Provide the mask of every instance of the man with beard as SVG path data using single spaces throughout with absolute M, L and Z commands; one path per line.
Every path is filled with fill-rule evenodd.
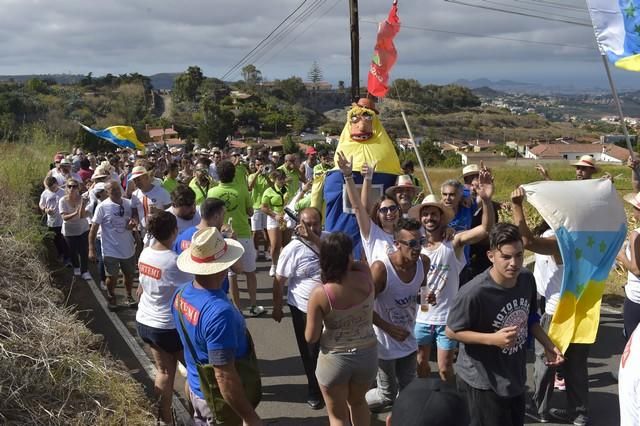
M 422 305 L 417 315 L 415 333 L 418 345 L 418 353 L 417 360 L 419 377 L 428 377 L 430 372 L 429 361 L 431 347 L 435 344 L 437 348 L 437 360 L 441 380 L 447 381 L 453 378 L 453 359 L 457 344 L 446 336 L 445 329 L 449 309 L 458 291 L 460 271 L 465 265 L 463 249 L 466 245 L 475 243 L 486 238 L 494 222 L 493 208 L 491 202 L 493 192 L 492 177 L 486 170 L 481 173 L 478 195 L 481 200 L 483 209 L 481 224 L 469 230 L 456 233 L 451 240 L 444 237 L 447 226 L 453 216 L 452 209 L 437 201 L 434 195 L 427 196 L 420 205 L 413 207 L 409 212 L 410 217 L 421 221 L 426 235 L 426 243 L 422 248 L 422 254 L 429 257 L 431 264 L 427 277 L 427 286 L 429 290 L 428 300 L 435 300 L 435 306 Z
M 576 180 L 581 180 L 592 179 L 593 174 L 598 171 L 593 156 L 589 155 L 584 155 L 580 157 L 578 162 L 572 164 L 576 169 Z M 536 169 L 545 180 L 552 180 L 547 170 L 541 164 L 537 164 Z
M 489 258 L 493 265 L 490 269 L 477 276 L 459 291 L 449 312 L 446 329 L 446 336 L 461 343 L 456 368 L 458 388 L 466 395 L 473 426 L 506 425 L 524 425 L 526 378 L 526 343 L 529 333 L 541 343 L 544 349 L 548 365 L 559 365 L 564 359 L 561 353 L 541 327 L 537 311 L 536 283 L 531 273 L 522 270 L 524 259 L 524 250 L 521 236 L 516 225 L 500 223 L 491 230 Z
M 397 250 L 374 262 L 371 267 L 375 291 L 375 297 L 373 318 L 374 328 L 378 342 L 378 364 L 377 387 L 367 392 L 366 398 L 369 408 L 374 412 L 380 412 L 391 407 L 398 393 L 416 377 L 416 360 L 417 344 L 413 331 L 415 327 L 417 300 L 420 288 L 424 286 L 427 272 L 430 266 L 429 258 L 420 254 L 421 248 L 426 239 L 421 234 L 421 223 L 414 219 L 400 219 L 394 231 L 394 245 Z
M 413 184 L 411 176 L 407 175 L 398 176 L 396 185 L 391 187 L 386 190 L 386 194 L 391 198 L 395 199 L 402 212 L 402 217 L 408 217 L 409 210 L 413 205 L 413 201 L 417 195 L 419 188 Z
M 128 181 L 133 181 L 137 189 L 132 193 L 131 200 L 131 207 L 137 211 L 140 226 L 143 237 L 145 236 L 147 220 L 155 211 L 167 209 L 171 204 L 171 198 L 168 192 L 159 184 L 154 184 L 151 175 L 144 166 L 135 166 Z M 145 246 L 149 244 L 150 238 L 144 238 Z
M 284 162 L 282 166 L 278 167 L 278 169 L 284 171 L 286 178 L 287 192 L 292 196 L 297 193 L 300 187 L 300 182 L 306 183 L 306 179 L 304 175 L 300 172 L 297 157 L 297 155 L 293 154 L 286 154 L 284 157 Z
M 293 239 L 282 251 L 279 257 L 273 285 L 273 310 L 272 317 L 276 322 L 280 322 L 283 316 L 282 306 L 283 290 L 284 286 L 288 285 L 287 302 L 291 315 L 296 340 L 308 383 L 308 390 L 307 403 L 313 409 L 320 409 L 323 405 L 322 397 L 315 373 L 319 350 L 319 342 L 309 344 L 305 339 L 305 331 L 307 319 L 307 307 L 310 295 L 314 288 L 322 285 L 320 270 L 319 249 L 321 238 L 329 234 L 321 232 L 321 214 L 316 208 L 307 208 L 302 210 L 299 217 L 300 222 L 296 229 L 298 237 Z
M 202 218 L 196 208 L 195 193 L 192 189 L 185 185 L 179 184 L 171 193 L 172 206 L 166 210 L 175 216 L 177 220 L 178 230 L 178 235 L 191 226 L 196 226 Z

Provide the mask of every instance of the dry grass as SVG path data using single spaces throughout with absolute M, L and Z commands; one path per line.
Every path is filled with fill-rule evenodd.
M 77 317 L 71 308 L 65 307 L 62 293 L 51 285 L 50 274 L 42 260 L 42 245 L 43 231 L 32 208 L 34 203 L 28 188 L 42 181 L 42 176 L 54 149 L 45 144 L 33 145 L 5 145 L 0 146 L 3 154 L 0 160 L 0 253 L 0 359 L 0 423 L 20 425 L 81 425 L 154 424 L 154 417 L 151 413 L 151 403 L 145 397 L 140 384 L 134 381 L 123 366 L 97 350 L 101 342 Z

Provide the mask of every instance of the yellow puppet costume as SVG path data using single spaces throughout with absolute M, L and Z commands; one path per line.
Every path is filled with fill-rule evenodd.
M 376 164 L 372 185 L 382 185 L 384 190 L 394 185 L 398 175 L 402 174 L 400 163 L 392 142 L 382 125 L 379 119 L 372 101 L 368 99 L 361 99 L 347 112 L 347 122 L 341 134 L 336 152 L 342 152 L 353 164 L 354 180 L 357 185 L 363 182 L 360 172 L 364 163 L 371 165 Z M 337 154 L 334 169 L 320 176 L 314 176 L 311 205 L 317 208 L 322 208 L 323 202 L 326 207 L 324 216 L 325 220 L 325 229 L 330 232 L 341 231 L 351 235 L 354 241 L 354 252 L 358 258 L 361 246 L 358 226 L 354 214 L 343 213 L 343 196 L 347 196 L 343 186 L 344 182 L 341 174 L 337 166 Z

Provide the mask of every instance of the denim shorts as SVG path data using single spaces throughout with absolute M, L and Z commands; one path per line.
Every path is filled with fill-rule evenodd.
M 176 329 L 160 329 L 148 326 L 137 322 L 137 329 L 139 337 L 146 343 L 169 353 L 174 353 L 182 351 L 183 349 L 178 333 Z
M 445 333 L 446 325 L 435 325 L 420 323 L 416 323 L 415 330 L 415 336 L 419 346 L 431 346 L 435 343 L 439 349 L 446 350 L 454 350 L 457 346 L 457 342 L 448 338 Z

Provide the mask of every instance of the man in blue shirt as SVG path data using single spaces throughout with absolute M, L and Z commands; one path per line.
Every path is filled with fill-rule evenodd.
M 176 294 L 172 306 L 172 311 L 182 343 L 185 349 L 184 354 L 188 373 L 187 379 L 190 390 L 190 399 L 194 408 L 194 421 L 196 425 L 205 425 L 216 424 L 214 415 L 206 402 L 201 386 L 196 365 L 212 365 L 220 392 L 225 401 L 242 420 L 245 425 L 262 425 L 261 421 L 248 397 L 245 393 L 241 379 L 234 361 L 250 356 L 251 348 L 244 318 L 228 299 L 222 288 L 222 284 L 226 277 L 228 270 L 245 253 L 241 243 L 231 239 L 225 239 L 217 228 L 209 227 L 198 231 L 193 236 L 191 245 L 179 257 L 177 263 L 179 270 L 196 275 L 194 280 L 182 286 Z
M 179 255 L 190 246 L 193 235 L 198 231 L 210 227 L 215 227 L 221 230 L 225 234 L 225 225 L 223 225 L 223 221 L 225 213 L 225 205 L 224 201 L 214 198 L 207 198 L 201 205 L 200 210 L 201 220 L 199 224 L 188 228 L 178 235 L 174 244 L 173 250 Z M 222 286 L 225 293 L 229 292 L 229 281 L 226 276 Z

